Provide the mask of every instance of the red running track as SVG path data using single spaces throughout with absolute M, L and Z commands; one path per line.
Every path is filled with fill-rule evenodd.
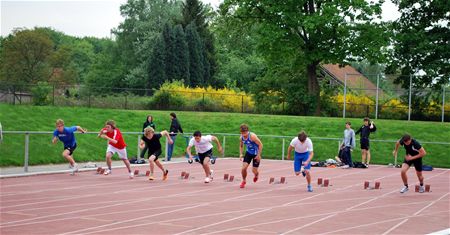
M 114 169 L 110 176 L 95 175 L 93 171 L 81 172 L 73 176 L 66 174 L 55 174 L 1 179 L 0 235 L 15 234 L 425 234 L 450 228 L 449 190 L 449 169 L 437 169 L 424 173 L 426 184 L 431 184 L 431 193 L 415 193 L 414 188 L 417 178 L 413 168 L 409 170 L 410 191 L 404 194 L 399 193 L 401 186 L 400 169 L 374 165 L 367 169 L 312 168 L 314 193 L 306 192 L 306 180 L 301 176 L 294 176 L 292 162 L 263 160 L 258 183 L 252 183 L 253 176 L 250 169 L 246 189 L 239 189 L 241 161 L 235 159 L 219 159 L 213 167 L 215 178 L 213 183 L 203 184 L 204 174 L 200 164 L 177 163 L 165 164 L 170 173 L 167 181 L 161 181 L 162 172 L 158 169 L 155 181 L 150 181 L 145 177 L 136 177 L 130 181 L 124 168 Z M 381 182 L 381 190 L 363 190 L 363 184 L 365 180 Z M 269 178 L 286 176 L 287 184 L 268 184 Z M 317 187 L 317 177 L 330 179 L 330 187 Z M 235 176 L 235 182 L 223 182 L 224 172 Z M 188 180 L 178 179 L 182 171 L 188 171 L 192 177 Z M 141 172 L 147 170 L 148 166 L 138 166 Z

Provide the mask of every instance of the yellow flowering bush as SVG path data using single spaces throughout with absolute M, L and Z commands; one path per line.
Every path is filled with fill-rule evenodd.
M 203 105 L 214 106 L 214 110 L 218 110 L 239 112 L 243 109 L 246 111 L 253 110 L 255 104 L 252 97 L 241 91 L 237 91 L 225 88 L 220 89 L 216 89 L 209 86 L 205 88 L 201 87 L 191 88 L 185 85 L 180 81 L 176 81 L 172 82 L 167 82 L 163 84 L 159 90 L 159 92 L 169 92 L 172 96 L 176 96 L 185 100 L 185 105 L 190 106 L 195 106 L 193 107 L 195 110 L 197 105 Z

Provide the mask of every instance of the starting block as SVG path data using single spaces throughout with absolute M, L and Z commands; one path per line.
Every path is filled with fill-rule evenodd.
M 224 181 L 229 182 L 233 182 L 234 180 L 234 175 L 224 174 Z
M 190 174 L 188 172 L 182 171 L 179 179 L 189 179 Z
M 326 179 L 318 178 L 317 183 L 319 186 L 326 187 L 331 186 L 330 184 L 330 180 L 328 179 Z
M 275 178 L 274 177 L 270 177 L 269 180 L 269 184 L 286 184 L 287 182 L 286 183 L 286 178 L 284 177 L 280 177 L 280 180 L 279 181 L 275 181 Z
M 374 186 L 375 187 L 370 186 L 370 182 L 369 181 L 365 181 L 364 184 L 364 189 L 370 189 L 368 190 L 375 189 L 381 189 L 381 182 L 377 181 L 375 181 Z
M 427 184 L 425 186 L 425 192 L 431 192 L 431 185 Z M 419 187 L 419 185 L 415 185 L 415 192 L 419 192 L 420 185 Z
M 139 174 L 139 170 L 137 169 L 135 170 L 134 171 L 134 176 L 137 177 L 146 176 L 147 178 L 150 174 L 150 170 L 147 170 L 144 176 L 144 174 Z
M 105 171 L 106 170 L 101 167 L 98 167 L 96 173 L 94 174 L 104 174 Z

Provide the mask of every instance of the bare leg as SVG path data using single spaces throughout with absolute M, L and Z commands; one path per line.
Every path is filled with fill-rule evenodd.
M 205 174 L 206 177 L 210 177 L 210 173 L 211 173 L 209 164 L 210 160 L 210 158 L 209 157 L 205 157 L 203 162 L 203 166 L 202 164 Z
M 158 167 L 159 168 L 162 170 L 163 174 L 165 173 L 165 170 L 163 166 L 160 162 L 159 160 L 155 160 L 154 162 Z
M 244 162 L 242 166 L 241 173 L 242 174 L 243 182 L 246 182 L 247 173 L 247 169 L 249 165 L 248 163 Z
M 361 149 L 362 158 L 362 162 L 363 164 L 366 163 L 366 159 L 367 151 L 365 149 Z
M 311 178 L 310 171 L 309 170 L 305 170 L 306 175 L 306 179 L 309 186 L 311 183 Z
M 126 158 L 127 159 L 122 159 L 127 168 L 129 173 L 131 173 L 131 168 L 129 160 Z
M 422 172 L 416 171 L 416 174 L 419 180 L 421 186 L 422 186 L 424 182 L 424 178 Z
M 112 161 L 111 159 L 113 155 L 113 153 L 111 152 L 107 152 L 106 155 L 106 161 L 108 168 L 109 169 L 111 170 L 112 165 Z
M 154 168 L 155 160 L 154 162 L 155 157 L 156 156 L 152 155 L 149 157 L 150 173 L 152 176 L 154 172 Z
M 255 176 L 255 177 L 259 175 L 258 168 L 259 167 L 252 167 L 252 170 Z
M 73 156 L 70 155 L 70 151 L 66 149 L 66 150 L 63 151 L 62 155 L 67 161 L 68 159 L 68 161 L 72 167 L 75 166 L 76 162 L 74 161 Z
M 401 177 L 404 184 L 404 185 L 408 185 L 408 181 L 407 174 L 406 174 L 408 170 L 411 167 L 408 164 L 404 163 L 402 164 L 401 173 Z
M 370 150 L 366 150 L 367 160 L 367 162 L 366 162 L 368 166 L 370 163 L 371 155 L 370 154 Z

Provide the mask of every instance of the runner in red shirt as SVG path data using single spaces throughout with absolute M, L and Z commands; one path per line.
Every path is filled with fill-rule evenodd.
M 120 131 L 116 126 L 114 120 L 110 120 L 106 122 L 106 123 L 104 128 L 99 132 L 98 137 L 103 138 L 108 140 L 108 144 L 106 152 L 106 162 L 108 166 L 108 170 L 106 170 L 104 174 L 107 175 L 111 174 L 111 166 L 112 162 L 111 158 L 116 152 L 121 160 L 122 159 L 128 170 L 130 179 L 134 178 L 134 175 L 131 170 L 130 163 L 127 157 L 126 146 L 124 140 Z

